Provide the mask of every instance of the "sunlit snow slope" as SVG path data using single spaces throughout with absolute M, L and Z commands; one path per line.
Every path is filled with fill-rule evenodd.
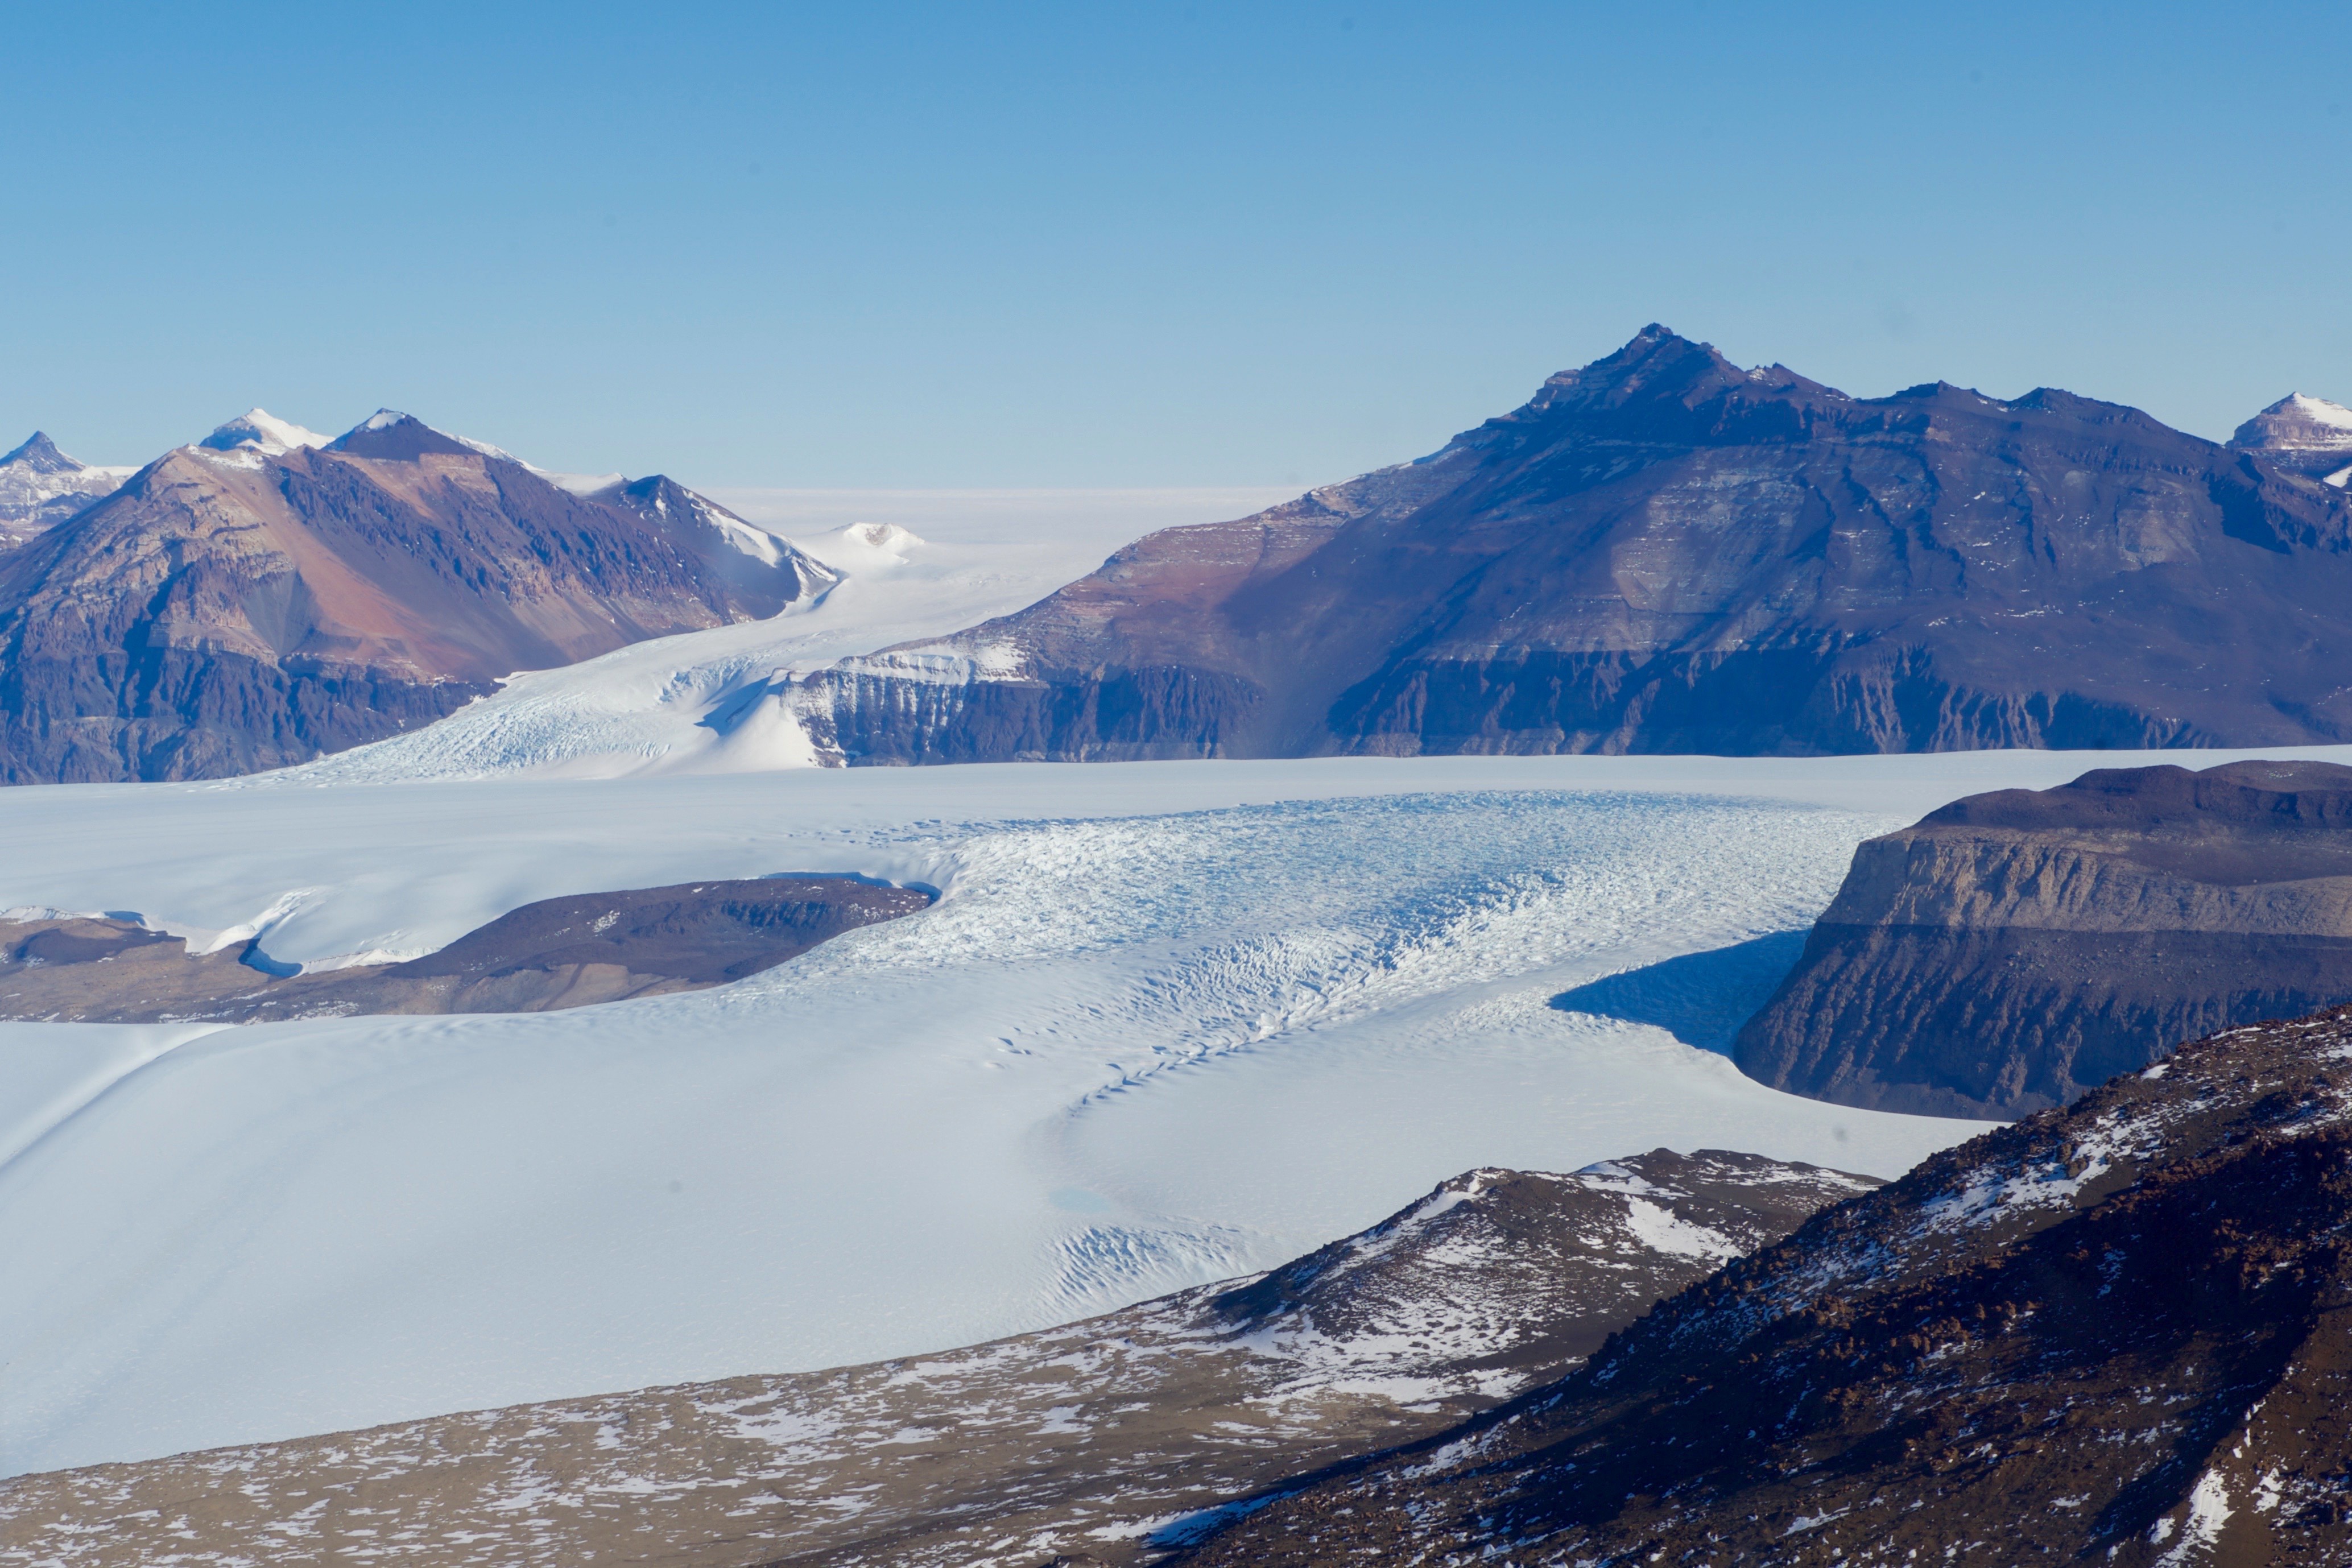
M 1036 766 L 295 788 L 262 781 L 0 791 L 0 904 L 128 911 L 187 933 L 257 932 L 270 955 L 296 961 L 431 948 L 514 904 L 560 894 L 794 870 L 852 869 L 945 890 L 934 911 L 845 936 L 787 966 L 726 988 L 546 1015 L 324 1020 L 216 1030 L 0 1025 L 0 1460 L 13 1470 L 130 1457 L 601 1389 L 866 1360 L 1023 1330 L 1299 1254 L 1479 1164 L 1559 1169 L 1650 1146 L 1728 1146 L 1888 1175 L 1972 1130 L 1784 1097 L 1657 1030 L 1551 1009 L 1549 997 L 1600 974 L 1801 925 L 1831 896 L 1855 840 L 1992 784 L 2051 784 L 2115 755 L 1981 754 L 1787 761 L 1588 758 Z

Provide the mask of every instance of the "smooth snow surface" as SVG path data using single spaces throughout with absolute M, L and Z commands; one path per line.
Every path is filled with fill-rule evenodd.
M 285 776 L 211 785 L 31 788 L 0 791 L 0 904 L 118 910 L 205 942 L 247 929 L 279 961 L 427 950 L 520 903 L 567 893 L 788 871 L 850 870 L 945 890 L 935 910 L 843 937 L 785 967 L 725 988 L 544 1015 L 340 1019 L 221 1030 L 0 1024 L 0 1469 L 49 1469 L 604 1389 L 848 1363 L 978 1341 L 1279 1261 L 1381 1218 L 1458 1171 L 1487 1165 L 1559 1170 L 1654 1146 L 1726 1146 L 1889 1176 L 1976 1128 L 1781 1096 L 1657 1030 L 1551 1009 L 1549 997 L 1607 972 L 1803 925 L 1832 895 L 1854 842 L 1959 794 L 2145 760 L 2126 754 L 1973 753 L 1794 761 L 1652 758 L 1386 759 L 795 771 L 765 775 L 288 787 Z
M 731 772 L 818 766 L 818 758 L 797 724 L 768 695 L 783 677 L 899 642 L 939 636 L 1024 607 L 1093 569 L 1121 545 L 1156 528 L 1238 517 L 1292 496 L 1287 489 L 1102 492 L 715 492 L 713 498 L 750 523 L 784 537 L 844 577 L 814 604 L 797 605 L 778 617 L 635 644 L 575 665 L 511 677 L 497 694 L 432 727 L 272 776 L 289 783 L 481 778 L 517 773 L 560 777 L 614 777 L 639 773 Z
M 202 448 L 221 451 L 248 450 L 263 455 L 278 455 L 300 448 L 324 447 L 334 438 L 276 417 L 257 406 L 246 413 L 221 424 L 196 444 Z

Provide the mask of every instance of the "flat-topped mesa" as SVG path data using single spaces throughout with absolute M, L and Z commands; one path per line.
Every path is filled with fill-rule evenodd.
M 1742 370 L 1713 349 L 1652 325 L 1614 353 L 1549 379 L 1522 407 L 1465 432 L 1428 456 L 1332 485 L 1246 519 L 1162 530 L 1122 549 L 1095 572 L 1014 615 L 805 675 L 782 697 L 821 753 L 852 765 L 1040 759 L 1598 752 L 1804 755 L 2016 747 L 2090 747 L 2308 744 L 2352 739 L 2352 692 L 2341 676 L 2352 637 L 2352 497 L 2272 460 L 2176 431 L 2137 410 L 2044 388 L 2008 401 L 1938 382 L 1859 400 L 1776 365 Z
M 2003 790 L 1954 801 L 1909 828 L 1859 845 L 1845 882 L 1777 993 L 1740 1031 L 1733 1053 L 1745 1071 L 1779 1088 L 1844 1103 L 1938 1114 L 2013 1116 L 2067 1102 L 2091 1085 L 2156 1061 L 2179 1043 L 2230 1026 L 2293 1016 L 2352 998 L 2352 768 L 2317 762 L 2245 761 L 2194 772 L 2179 767 L 2095 770 L 2053 790 Z

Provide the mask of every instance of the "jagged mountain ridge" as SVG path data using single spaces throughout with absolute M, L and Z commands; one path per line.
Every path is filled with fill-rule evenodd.
M 1976 1117 L 2011 1117 L 2063 1103 L 2116 1073 L 2147 1066 L 2177 1044 L 2237 1024 L 2294 1017 L 2352 999 L 2352 768 L 2319 762 L 2245 761 L 2195 772 L 2174 767 L 2095 770 L 2061 788 L 1972 795 L 1857 848 L 1847 878 L 1776 993 L 1739 1031 L 1732 1053 L 1749 1076 L 1791 1092 L 1876 1109 Z
M 152 1562 L 322 1563 L 389 1549 L 417 1568 L 625 1561 L 736 1568 L 753 1563 L 1026 1568 L 1058 1553 L 1147 1562 L 1188 1532 L 1184 1514 L 1308 1464 L 1441 1428 L 1578 1361 L 1660 1296 L 1790 1230 L 1816 1210 L 1876 1186 L 1874 1179 L 1722 1151 L 1653 1151 L 1566 1175 L 1479 1169 L 1451 1179 L 1384 1222 L 1254 1280 L 1204 1286 L 1055 1330 L 878 1365 L 667 1388 L 410 1422 L 359 1432 L 0 1481 L 0 1562 L 24 1556 L 78 1568 Z
M 1325 488 L 1251 518 L 1152 534 L 1033 608 L 934 643 L 898 647 L 808 676 L 782 697 L 818 744 L 850 764 L 1369 753 L 1659 751 L 1811 755 L 2003 746 L 2125 747 L 2334 741 L 2352 737 L 2352 699 L 2337 674 L 2352 646 L 2352 499 L 2269 460 L 2171 430 L 2137 411 L 2045 389 L 2008 402 L 1941 383 L 1859 401 L 1777 366 L 1748 371 L 1654 325 L 1612 356 L 1552 378 L 1526 406 L 1463 434 L 1432 456 Z
M 1824 1212 L 1791 1236 L 1664 1301 L 1563 1381 L 1381 1460 L 1285 1484 L 1185 1563 L 1278 1568 L 1368 1561 L 1403 1566 L 1504 1558 L 1519 1564 L 1733 1562 L 1885 1568 L 1921 1562 L 2098 1560 L 2126 1566 L 2343 1562 L 2352 1558 L 2352 1365 L 2343 1336 L 2352 1296 L 2352 1008 L 2229 1031 L 2085 1097 L 1932 1157 L 1896 1183 Z
M 659 476 L 593 496 L 576 495 L 525 465 L 386 411 L 327 445 L 286 444 L 285 434 L 223 427 L 223 444 L 179 447 L 137 473 L 114 494 L 0 560 L 0 782 L 210 778 L 279 766 L 432 722 L 519 671 L 568 664 L 637 640 L 772 615 L 831 586 L 832 570 Z
M 114 490 L 133 470 L 85 465 L 59 451 L 47 434 L 37 430 L 25 443 L 0 458 L 0 551 L 14 547 L 67 519 Z

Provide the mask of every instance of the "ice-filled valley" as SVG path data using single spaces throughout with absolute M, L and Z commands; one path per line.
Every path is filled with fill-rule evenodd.
M 1556 1169 L 1654 1145 L 1729 1146 L 1890 1175 L 1973 1126 L 1858 1112 L 1777 1094 L 1655 1029 L 1552 1009 L 1549 998 L 1595 976 L 1802 925 L 1829 897 L 1855 840 L 1990 782 L 2052 782 L 2111 756 L 1975 755 L 1787 762 L 1655 758 L 1452 759 L 1052 766 L 289 788 L 263 783 L 19 789 L 0 794 L 9 904 L 120 910 L 195 935 L 258 929 L 271 956 L 296 962 L 434 947 L 514 904 L 565 893 L 795 870 L 851 870 L 943 889 L 940 905 L 724 988 L 545 1015 L 333 1019 L 221 1030 L 26 1024 L 1 1025 L 0 1229 L 5 1466 L 38 1469 L 604 1388 L 866 1360 L 1035 1327 L 1188 1283 L 1266 1266 L 1379 1218 L 1455 1171 L 1486 1163 Z

